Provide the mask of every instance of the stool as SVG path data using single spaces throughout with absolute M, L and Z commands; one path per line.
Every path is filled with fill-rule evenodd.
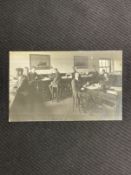
M 59 86 L 57 84 L 56 86 L 52 86 L 52 95 L 51 93 L 52 97 L 52 102 L 55 98 L 55 93 L 56 95 L 56 99 L 58 103 L 59 95 Z

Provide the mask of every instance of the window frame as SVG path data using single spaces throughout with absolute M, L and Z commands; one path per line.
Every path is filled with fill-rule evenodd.
M 111 58 L 99 58 L 99 71 L 100 73 L 100 69 L 105 69 L 107 73 L 107 69 L 109 68 L 109 72 L 108 73 L 112 72 L 111 71 Z M 102 66 L 100 64 L 100 60 L 108 61 L 107 60 L 109 61 L 109 65 L 107 67 L 106 62 L 104 66 Z

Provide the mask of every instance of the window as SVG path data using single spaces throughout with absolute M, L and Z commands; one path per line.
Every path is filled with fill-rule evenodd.
M 104 59 L 99 59 L 99 72 L 102 73 L 103 68 L 106 72 L 110 73 L 111 71 L 111 59 L 106 58 L 108 59 L 104 58 L 106 59 L 102 58 Z

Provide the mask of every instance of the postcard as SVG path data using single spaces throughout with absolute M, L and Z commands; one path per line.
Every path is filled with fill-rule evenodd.
M 9 122 L 42 121 L 101 121 L 122 120 L 122 50 L 110 50 L 108 51 L 13 51 L 9 52 Z

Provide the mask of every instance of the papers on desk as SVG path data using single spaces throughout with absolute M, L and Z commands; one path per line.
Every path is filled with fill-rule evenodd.
M 109 88 L 116 91 L 122 91 L 122 87 L 116 87 L 112 86 L 112 87 Z
M 118 92 L 114 90 L 107 90 L 106 92 L 109 94 L 118 95 Z
M 52 69 L 46 69 L 48 70 L 44 69 L 45 70 L 41 69 L 40 70 L 36 70 L 36 72 L 38 75 L 45 74 L 52 74 Z
M 65 79 L 71 79 L 73 77 L 71 76 L 63 76 L 60 78 Z
M 111 86 L 109 90 L 107 90 L 107 93 L 115 95 L 118 95 L 119 92 L 122 92 L 122 87 L 116 87 L 112 86 L 112 88 Z
M 86 89 L 92 90 L 101 88 L 101 86 L 98 82 L 97 84 L 93 84 L 89 86 L 86 87 Z
M 47 81 L 51 79 L 47 77 L 46 77 L 40 80 L 43 81 Z
M 86 88 L 81 88 L 81 91 L 84 91 L 85 89 Z
M 115 95 L 118 95 L 119 92 L 122 92 L 122 87 L 116 87 L 112 86 L 112 88 L 111 86 L 109 90 L 107 90 L 107 93 Z

